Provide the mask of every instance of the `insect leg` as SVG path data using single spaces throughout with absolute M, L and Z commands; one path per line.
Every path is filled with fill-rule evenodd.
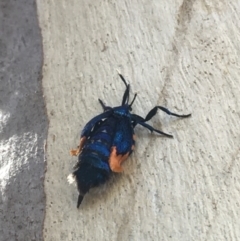
M 139 122 L 143 122 L 146 120 L 144 118 L 140 116 L 135 114 L 131 114 L 131 122 L 134 128 Z
M 104 112 L 109 110 L 113 108 L 110 107 L 105 105 L 101 99 L 98 99 L 98 100 L 102 107 L 104 111 Z
M 159 130 L 155 129 L 151 126 L 146 123 L 145 124 L 145 119 L 142 117 L 138 115 L 134 114 L 131 115 L 131 120 L 133 127 L 133 128 L 138 124 L 139 124 L 146 128 L 152 132 L 154 131 L 167 137 L 173 138 L 173 136 L 169 134 L 163 132 Z
M 158 109 L 162 110 L 163 111 L 169 115 L 175 116 L 177 117 L 186 118 L 191 116 L 191 114 L 183 115 L 178 114 L 170 112 L 167 108 L 161 106 L 157 106 L 155 107 L 151 110 L 149 112 L 146 116 L 145 118 L 145 122 L 149 120 L 155 115 L 156 115 Z
M 137 122 L 137 124 L 139 124 L 146 128 L 152 132 L 156 132 L 170 138 L 173 138 L 173 136 L 169 134 L 168 134 L 156 129 L 149 125 L 143 122 Z

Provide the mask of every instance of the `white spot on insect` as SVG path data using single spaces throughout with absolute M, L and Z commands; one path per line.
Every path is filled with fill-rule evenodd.
M 69 174 L 67 178 L 69 184 L 73 184 L 76 180 L 75 176 L 73 174 Z

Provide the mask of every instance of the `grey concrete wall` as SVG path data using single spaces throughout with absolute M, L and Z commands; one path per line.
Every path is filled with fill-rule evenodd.
M 30 15 L 34 20 L 29 22 L 24 29 L 34 26 L 32 31 L 26 31 L 25 36 L 34 32 L 38 48 L 27 48 L 32 51 L 23 51 L 29 58 L 19 57 L 18 67 L 12 67 L 12 71 L 3 68 L 6 81 L 0 84 L 11 94 L 1 94 L 2 114 L 2 148 L 7 151 L 3 152 L 1 164 L 1 182 L 3 219 L 1 224 L 5 240 L 41 240 L 41 231 L 45 240 L 164 240 L 185 241 L 240 240 L 240 229 L 239 140 L 240 136 L 239 117 L 239 82 L 240 26 L 239 22 L 240 2 L 223 0 L 169 1 L 86 1 L 78 0 L 68 1 L 37 1 L 38 18 L 42 33 L 43 53 L 44 58 L 42 83 L 36 83 L 37 77 L 29 74 L 41 69 L 41 46 L 39 40 L 39 30 L 34 9 L 15 4 L 9 5 L 8 10 L 18 9 L 15 13 L 23 12 L 20 19 Z M 112 106 L 119 105 L 124 88 L 116 72 L 121 72 L 132 85 L 131 93 L 139 93 L 132 112 L 144 116 L 154 105 L 162 105 L 178 113 L 193 113 L 192 119 L 179 120 L 160 112 L 148 123 L 157 128 L 174 135 L 174 139 L 161 138 L 140 127 L 136 127 L 137 143 L 135 152 L 124 164 L 124 173 L 115 176 L 106 186 L 90 192 L 85 198 L 80 209 L 76 210 L 77 192 L 76 187 L 68 185 L 66 178 L 77 159 L 69 156 L 69 150 L 78 144 L 80 130 L 88 120 L 102 111 L 98 101 L 99 97 Z M 45 204 L 42 188 L 44 161 L 43 151 L 47 125 L 40 88 L 42 84 L 49 124 L 45 157 L 47 162 L 44 183 L 46 198 Z M 14 42 L 8 41 L 12 27 L 22 22 L 18 19 L 5 25 L 11 29 L 4 32 L 6 46 L 18 57 Z M 19 83 L 18 77 L 24 75 L 20 80 L 26 79 L 25 85 L 10 84 L 10 73 L 16 73 L 15 83 Z M 38 192 L 29 192 L 28 188 L 35 179 Z M 32 101 L 20 102 L 31 97 L 35 100 L 35 108 L 31 105 Z M 34 97 L 29 93 L 37 88 Z M 44 223 L 42 228 L 43 211 L 45 211 Z M 30 226 L 28 214 L 33 218 Z M 6 52 L 6 61 L 10 52 Z M 29 235 L 27 239 L 23 239 L 24 235 Z M 34 171 L 37 165 L 39 172 Z
M 45 198 L 43 186 L 45 164 L 44 161 L 44 141 L 47 135 L 47 119 L 44 105 L 42 89 L 42 65 L 43 61 L 42 46 L 42 40 L 37 15 L 37 11 L 35 1 L 31 1 L 21 0 L 17 1 L 5 0 L 0 1 L 0 195 L 0 240 L 4 241 L 21 240 L 25 241 L 34 240 L 42 240 L 42 231 L 45 208 Z

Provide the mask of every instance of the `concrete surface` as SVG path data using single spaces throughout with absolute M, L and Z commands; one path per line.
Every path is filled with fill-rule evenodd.
M 0 3 L 0 240 L 4 241 L 21 240 L 25 241 L 36 240 L 42 240 L 42 230 L 45 208 L 45 198 L 43 186 L 45 164 L 44 161 L 44 141 L 47 135 L 47 121 L 43 98 L 41 79 L 41 74 L 43 58 L 42 51 L 42 41 L 37 16 L 37 11 L 35 1 L 31 1 L 21 0 L 17 1 L 9 0 L 2 0 Z
M 62 1 L 38 2 L 38 12 L 43 35 L 44 57 L 43 83 L 50 125 L 48 134 L 47 169 L 45 180 L 45 188 L 47 199 L 44 232 L 45 240 L 167 240 L 181 241 L 202 240 L 240 240 L 239 202 L 240 198 L 239 169 L 239 139 L 240 135 L 239 118 L 239 85 L 240 23 L 239 19 L 240 3 L 235 1 L 135 1 L 84 1 L 74 0 L 70 2 Z M 77 192 L 75 186 L 68 186 L 66 176 L 77 159 L 69 156 L 68 151 L 78 143 L 78 133 L 89 119 L 101 112 L 98 97 L 104 99 L 110 106 L 119 105 L 124 87 L 117 74 L 117 69 L 132 83 L 132 93 L 139 92 L 133 111 L 143 116 L 154 105 L 163 105 L 174 111 L 181 113 L 193 112 L 192 118 L 181 120 L 159 113 L 150 123 L 156 127 L 174 135 L 174 140 L 151 135 L 141 127 L 136 130 L 138 140 L 135 153 L 124 165 L 125 171 L 122 175 L 118 175 L 101 193 L 92 192 L 85 198 L 80 210 L 76 210 Z
M 37 0 L 37 7 L 42 36 L 44 58 L 42 83 L 49 122 L 46 153 L 47 164 L 44 183 L 46 196 L 45 215 L 43 233 L 44 240 L 55 241 L 64 240 L 160 240 L 187 241 L 240 240 L 240 199 L 239 140 L 240 136 L 239 117 L 239 88 L 240 23 L 239 18 L 240 2 L 227 0 L 211 1 L 207 0 L 161 1 L 85 1 L 81 0 L 63 1 L 43 1 Z M 28 45 L 28 58 L 19 57 L 15 42 L 10 41 L 16 27 L 22 22 L 14 15 L 6 26 L 11 29 L 2 35 L 6 38 L 3 42 L 21 61 L 10 70 L 4 68 L 9 85 L 0 82 L 9 94 L 4 94 L 1 87 L 1 112 L 2 134 L 3 151 L 1 166 L 2 213 L 4 218 L 0 222 L 6 240 L 41 240 L 44 198 L 42 190 L 42 182 L 39 178 L 43 173 L 44 162 L 43 153 L 43 141 L 47 126 L 40 89 L 36 90 L 39 95 L 34 95 L 35 109 L 31 106 L 32 101 L 19 102 L 29 95 L 34 88 L 40 88 L 32 74 L 40 70 L 41 56 L 41 45 L 32 49 L 32 45 Z M 80 209 L 76 210 L 77 192 L 76 187 L 68 185 L 66 178 L 77 159 L 69 156 L 69 150 L 78 144 L 80 130 L 89 119 L 101 112 L 101 108 L 97 100 L 98 96 L 111 106 L 119 105 L 124 87 L 117 74 L 118 69 L 132 85 L 131 93 L 139 93 L 132 111 L 143 116 L 155 105 L 162 105 L 178 113 L 193 113 L 192 119 L 179 120 L 160 112 L 149 123 L 155 127 L 174 135 L 174 139 L 169 139 L 149 134 L 147 130 L 140 127 L 136 127 L 137 141 L 136 151 L 124 164 L 125 173 L 115 176 L 106 186 L 90 192 L 85 198 Z M 23 19 L 28 15 L 33 18 L 24 29 L 37 24 L 31 31 L 26 31 L 25 36 L 35 32 L 35 41 L 39 41 L 39 31 L 33 5 L 25 6 L 20 4 L 8 5 L 9 12 L 22 13 L 17 7 L 26 12 L 20 15 Z M 37 180 L 38 194 L 30 192 L 26 184 L 31 180 Z M 15 77 L 16 88 L 10 81 L 11 75 L 18 77 L 24 75 L 19 83 Z M 6 52 L 6 63 L 13 58 Z M 38 165 L 39 173 L 32 171 Z M 34 220 L 29 224 L 28 214 Z M 24 118 L 30 113 L 34 118 Z M 20 238 L 28 234 L 29 239 Z M 41 121 L 35 116 L 41 116 Z

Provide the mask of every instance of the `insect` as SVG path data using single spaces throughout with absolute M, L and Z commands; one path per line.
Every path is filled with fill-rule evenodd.
M 119 75 L 126 88 L 122 98 L 121 106 L 113 107 L 106 106 L 100 98 L 99 101 L 103 109 L 103 112 L 90 120 L 83 129 L 80 136 L 80 142 L 78 148 L 70 151 L 71 155 L 78 156 L 78 161 L 75 166 L 73 173 L 68 176 L 69 183 L 76 181 L 79 194 L 77 204 L 78 209 L 86 193 L 92 188 L 105 183 L 113 172 L 119 173 L 123 171 L 121 164 L 125 161 L 132 152 L 135 144 L 135 138 L 134 129 L 136 125 L 140 125 L 146 128 L 150 131 L 172 138 L 173 136 L 156 129 L 145 122 L 149 121 L 156 114 L 158 109 L 163 111 L 170 115 L 183 118 L 190 117 L 192 114 L 182 115 L 176 114 L 161 106 L 155 106 L 144 118 L 136 114 L 131 113 L 133 104 L 137 95 L 136 93 L 129 105 L 130 86 L 121 74 Z

